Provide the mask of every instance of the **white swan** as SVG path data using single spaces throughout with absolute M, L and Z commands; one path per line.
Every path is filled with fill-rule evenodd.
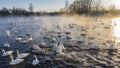
M 33 39 L 34 38 L 30 37 L 28 39 L 29 43 L 31 41 L 33 41 Z
M 21 41 L 23 39 L 20 37 L 16 37 L 15 40 L 17 41 Z
M 52 38 L 52 41 L 56 41 L 56 38 Z
M 58 44 L 54 44 L 53 49 L 56 53 L 60 53 L 59 49 L 57 45 Z
M 58 47 L 61 53 L 62 50 L 65 50 L 65 48 L 62 42 L 60 42 L 58 46 Z
M 10 31 L 7 30 L 6 33 L 7 36 L 10 36 Z
M 27 57 L 29 54 L 30 53 L 21 53 L 20 55 L 18 49 L 17 51 L 17 55 L 16 59 L 19 59 Z
M 2 50 L 3 54 L 2 56 L 4 56 L 2 57 L 10 55 L 14 52 L 12 51 L 6 51 L 6 53 L 4 49 Z
M 99 46 L 97 45 L 93 45 L 89 48 L 94 49 L 99 49 Z
M 10 55 L 11 61 L 9 64 L 11 65 L 15 65 L 20 63 L 24 61 L 24 59 L 16 59 L 14 60 L 12 55 Z
M 34 50 L 40 50 L 41 49 L 38 45 L 34 44 L 33 44 L 31 48 Z
M 60 42 L 58 47 L 64 49 L 65 49 L 64 44 L 63 46 L 63 42 Z
M 110 44 L 108 49 L 112 50 L 116 50 L 117 48 L 115 46 L 111 45 Z
M 32 56 L 36 59 L 32 61 L 32 65 L 34 65 L 34 66 L 39 64 L 39 61 L 36 55 L 34 55 Z
M 18 31 L 16 30 L 15 29 L 14 34 L 18 34 Z
M 45 60 L 49 61 L 52 60 L 51 57 L 47 56 L 45 56 Z
M 26 44 L 24 43 L 28 43 L 28 40 L 24 40 L 26 39 L 22 40 L 21 39 L 21 43 Z
M 46 46 L 46 43 L 42 41 L 41 44 L 42 46 Z
M 4 47 L 8 47 L 9 49 L 10 45 L 8 43 L 4 43 Z

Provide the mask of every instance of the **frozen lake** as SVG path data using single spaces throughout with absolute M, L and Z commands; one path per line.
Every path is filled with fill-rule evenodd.
M 47 34 L 45 33 L 52 32 L 62 32 L 63 39 L 64 38 L 66 38 L 65 32 L 70 32 L 70 33 L 69 37 L 70 36 L 72 40 L 85 40 L 85 43 L 88 44 L 90 42 L 94 42 L 96 44 L 101 45 L 110 41 L 114 41 L 113 32 L 113 28 L 112 21 L 110 18 L 109 20 L 105 19 L 94 18 L 86 19 L 84 17 L 82 18 L 78 18 L 70 16 L 36 16 L 26 17 L 20 16 L 22 17 L 0 17 L 0 37 L 6 37 L 5 35 L 5 31 L 8 30 L 9 30 L 11 35 L 10 40 L 11 38 L 10 42 L 11 41 L 10 43 L 14 42 L 14 38 L 16 30 L 18 33 L 18 35 L 20 35 L 24 36 L 26 34 L 31 34 L 35 42 L 36 41 L 38 43 L 42 40 L 41 38 Z M 1 43 L 2 44 L 6 42 L 6 38 L 2 39 L 0 39 Z M 92 41 L 88 39 L 92 37 L 96 38 Z M 87 35 L 84 37 L 80 35 L 85 34 Z M 108 44 L 109 46 L 109 43 Z
M 79 39 L 80 37 L 79 30 L 81 27 L 80 25 L 76 25 L 77 22 L 79 23 L 79 21 L 77 21 L 72 17 L 56 16 L 43 16 L 37 17 L 33 16 L 35 17 L 1 17 L 0 20 L 0 36 L 5 35 L 5 30 L 10 30 L 11 36 L 14 36 L 15 31 L 16 31 L 20 32 L 17 34 L 24 35 L 28 33 L 33 35 L 32 36 L 36 39 L 41 37 L 41 33 L 43 33 L 43 34 L 50 31 L 62 32 L 66 32 L 67 31 L 72 33 L 71 35 L 73 39 Z M 74 27 L 75 25 L 75 28 L 74 29 L 70 29 L 70 27 L 69 29 L 70 25 Z
M 29 68 L 33 68 L 29 65 L 33 58 L 32 56 L 33 54 L 29 48 L 31 46 L 31 42 L 30 44 L 17 44 L 15 41 L 15 37 L 18 36 L 24 36 L 27 34 L 31 34 L 31 35 L 33 38 L 33 42 L 37 43 L 38 45 L 43 40 L 48 44 L 46 45 L 50 45 L 52 44 L 48 42 L 51 41 L 43 38 L 44 37 L 51 35 L 50 33 L 52 33 L 53 36 L 56 36 L 57 32 L 61 34 L 61 38 L 56 37 L 56 39 L 64 42 L 66 50 L 64 51 L 62 55 L 54 56 L 51 48 L 43 48 L 41 49 L 45 50 L 45 54 L 36 55 L 38 56 L 41 61 L 41 56 L 44 57 L 45 55 L 49 55 L 53 59 L 51 62 L 47 62 L 43 64 L 41 62 L 38 67 L 38 68 L 43 66 L 44 67 L 48 66 L 52 68 L 55 67 L 72 67 L 92 67 L 113 67 L 117 64 L 119 68 L 119 59 L 118 61 L 113 59 L 115 55 L 116 58 L 117 60 L 120 55 L 120 53 L 115 53 L 116 55 L 111 54 L 111 51 L 107 50 L 109 51 L 104 50 L 102 51 L 83 50 L 82 52 L 81 47 L 86 48 L 96 45 L 100 47 L 102 49 L 108 48 L 110 44 L 114 44 L 114 38 L 113 27 L 111 19 L 107 19 L 91 18 L 85 18 L 83 17 L 79 18 L 72 16 L 38 16 L 24 17 L 20 16 L 22 17 L 0 17 L 0 50 L 4 49 L 7 50 L 11 50 L 15 51 L 18 50 L 21 52 L 29 52 L 31 53 L 25 61 L 25 66 L 23 64 L 23 68 L 24 67 L 29 66 Z M 4 58 L 0 56 L 0 67 L 6 67 L 10 66 L 8 65 L 10 61 L 8 61 L 8 57 L 6 58 Z M 9 42 L 10 46 L 10 48 L 4 48 L 3 44 Z M 6 35 L 6 30 L 9 30 L 10 32 L 10 36 L 9 39 Z M 76 42 L 78 41 L 79 42 L 84 41 L 84 44 L 80 44 Z M 66 41 L 66 38 L 68 37 L 72 39 Z M 17 68 L 19 65 L 15 67 L 9 67 L 12 68 Z M 16 56 L 16 53 L 13 53 L 14 57 Z M 0 54 L 1 55 L 2 55 L 1 51 Z M 67 31 L 68 35 L 66 33 Z

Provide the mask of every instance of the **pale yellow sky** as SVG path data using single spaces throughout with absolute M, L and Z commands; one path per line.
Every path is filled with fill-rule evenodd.
M 120 0 L 113 0 L 114 4 L 116 4 L 117 7 L 120 8 Z
M 102 0 L 102 1 L 105 6 L 110 6 L 108 5 L 113 4 L 117 7 L 115 8 L 120 8 L 120 0 Z

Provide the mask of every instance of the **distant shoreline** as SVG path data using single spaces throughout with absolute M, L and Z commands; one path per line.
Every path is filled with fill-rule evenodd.
M 112 15 L 114 14 L 97 14 L 99 15 L 95 14 L 97 15 L 84 14 L 75 14 L 73 13 L 69 14 L 71 13 L 67 14 L 63 13 L 64 14 L 56 13 L 57 14 L 52 13 L 48 13 L 46 14 L 41 14 L 37 15 L 37 14 L 23 15 L 15 15 L 17 14 L 13 15 L 12 14 L 4 15 L 0 15 L 0 17 L 28 17 L 41 16 L 74 16 L 78 18 L 82 18 L 80 17 L 85 18 L 106 18 L 104 17 L 109 18 L 120 17 L 120 14 Z

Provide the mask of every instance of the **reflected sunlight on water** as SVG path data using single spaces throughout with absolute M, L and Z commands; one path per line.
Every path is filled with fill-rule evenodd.
M 120 17 L 116 18 L 115 17 L 112 21 L 113 26 L 113 30 L 114 38 L 115 36 L 118 40 L 115 41 L 119 43 L 120 43 L 120 38 L 119 40 L 120 36 Z

